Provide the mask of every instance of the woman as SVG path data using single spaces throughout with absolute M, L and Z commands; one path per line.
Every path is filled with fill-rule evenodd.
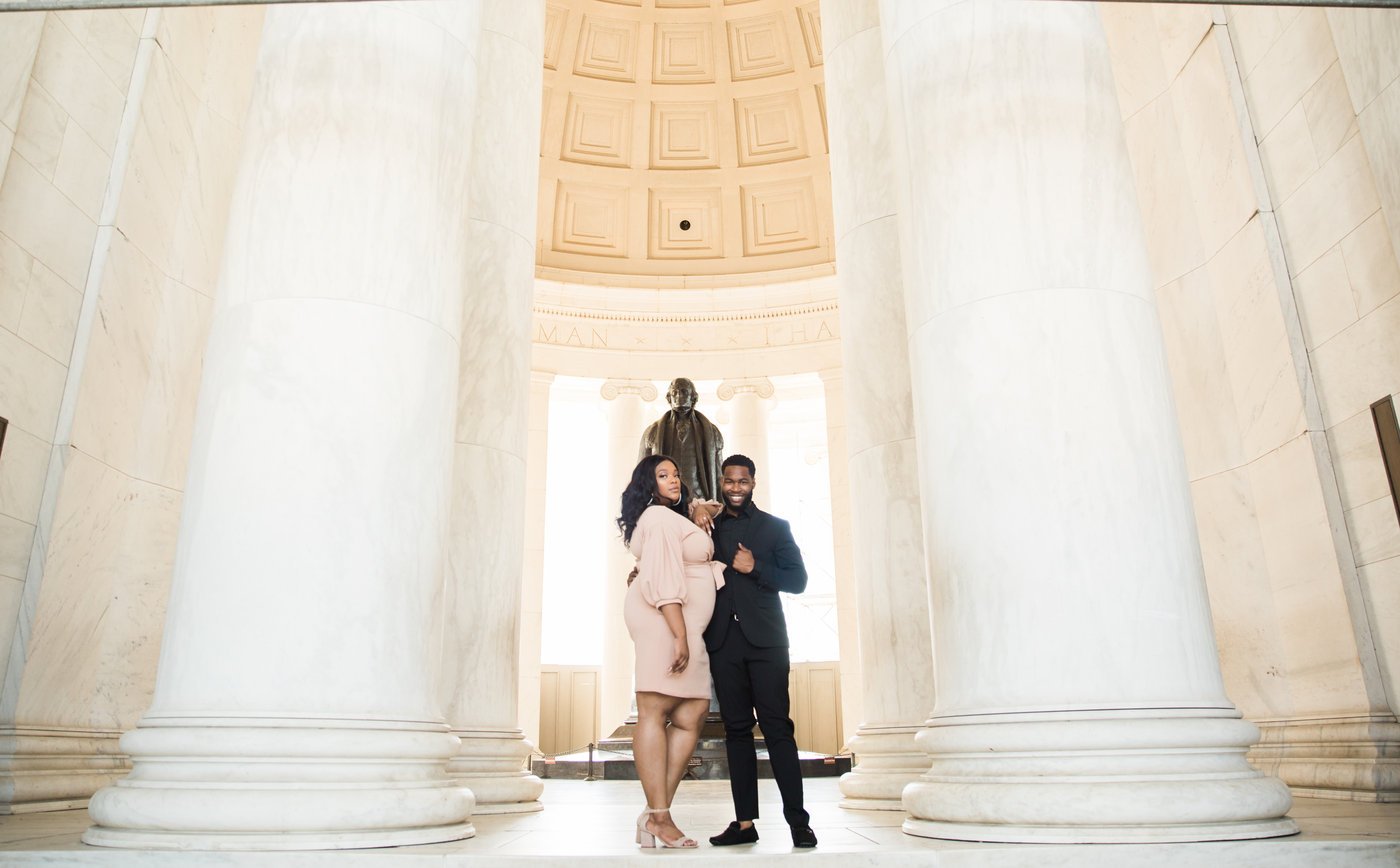
M 637 842 L 644 847 L 663 846 L 673 848 L 698 846 L 678 829 L 670 815 L 670 805 L 694 749 L 709 704 L 710 684 L 708 657 L 702 635 L 714 608 L 716 586 L 723 583 L 723 566 L 711 561 L 713 550 L 710 538 L 687 517 L 687 494 L 674 461 L 660 454 L 641 459 L 621 497 L 621 514 L 617 520 L 624 542 L 637 559 L 637 574 L 625 597 L 624 619 L 635 646 L 635 679 L 638 720 L 633 739 L 634 760 L 648 807 L 637 820 Z

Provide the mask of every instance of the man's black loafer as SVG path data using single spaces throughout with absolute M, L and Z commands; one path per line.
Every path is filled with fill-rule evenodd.
M 815 848 L 817 845 L 817 838 L 810 826 L 790 826 L 793 845 L 796 848 Z
M 715 846 L 724 846 L 757 843 L 759 836 L 755 825 L 747 828 L 743 828 L 738 821 L 733 821 L 721 834 L 709 838 L 709 842 Z M 809 828 L 807 832 L 813 843 L 805 846 L 815 846 L 815 839 Z M 797 834 L 794 830 L 794 840 Z

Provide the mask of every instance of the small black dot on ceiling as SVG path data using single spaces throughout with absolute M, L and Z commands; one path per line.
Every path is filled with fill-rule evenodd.
M 681 220 L 679 224 L 679 228 L 683 231 L 688 231 L 691 226 L 690 220 Z

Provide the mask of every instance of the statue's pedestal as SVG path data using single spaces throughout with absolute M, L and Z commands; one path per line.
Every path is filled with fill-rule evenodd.
M 637 775 L 632 753 L 632 737 L 637 721 L 632 715 L 607 738 L 600 741 L 594 750 L 532 761 L 532 773 L 543 779 L 637 780 Z M 697 780 L 728 779 L 729 773 L 723 722 L 715 710 L 708 713 L 687 776 Z M 829 756 L 807 751 L 799 751 L 799 761 L 803 777 L 837 777 L 851 770 L 851 758 L 847 756 Z M 773 778 L 765 744 L 760 729 L 755 727 L 755 740 L 759 778 Z

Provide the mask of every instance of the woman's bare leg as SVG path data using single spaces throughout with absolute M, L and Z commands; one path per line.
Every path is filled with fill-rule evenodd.
M 671 724 L 667 731 L 666 785 L 667 805 L 673 800 L 680 781 L 687 771 L 689 760 L 693 754 L 709 703 L 707 698 L 681 699 L 670 715 Z
M 639 780 L 644 791 L 648 808 L 666 810 L 650 814 L 646 822 L 648 829 L 654 834 L 673 841 L 683 836 L 670 817 L 671 792 L 667 787 L 667 752 L 668 748 L 667 717 L 682 700 L 654 692 L 637 692 L 638 720 L 633 739 L 633 753 Z
M 639 781 L 644 791 L 648 808 L 669 808 L 666 786 L 667 748 L 667 717 L 671 705 L 677 699 L 652 692 L 637 692 L 638 719 L 633 738 L 633 753 Z

